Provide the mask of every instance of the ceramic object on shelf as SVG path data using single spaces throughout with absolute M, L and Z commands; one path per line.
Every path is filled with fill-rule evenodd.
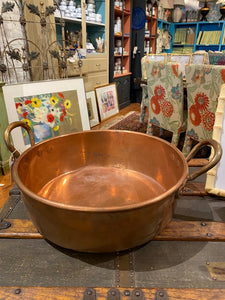
M 71 14 L 69 9 L 67 8 L 65 11 L 64 16 L 67 17 L 71 17 Z
M 136 30 L 142 29 L 145 25 L 146 21 L 146 16 L 145 12 L 142 8 L 138 7 L 134 7 L 136 8 L 133 8 L 132 15 L 133 15 L 132 20 L 132 28 Z
M 225 20 L 225 5 L 224 5 L 220 7 L 220 10 L 221 16 L 220 20 Z
M 61 1 L 61 2 L 59 7 L 61 11 L 65 11 L 67 8 L 67 4 L 65 0 Z
M 178 6 L 174 8 L 173 13 L 173 20 L 174 22 L 179 23 L 181 20 L 183 16 L 183 10 Z
M 207 4 L 207 1 L 205 1 L 204 5 L 205 6 L 200 9 L 200 14 L 201 12 L 202 17 L 200 21 L 207 21 L 206 15 L 207 16 L 210 10 Z
M 102 15 L 100 14 L 95 14 L 95 18 L 96 22 L 101 23 L 102 21 Z
M 76 8 L 73 1 L 70 1 L 68 7 L 69 10 L 71 14 L 75 12 L 76 10 Z

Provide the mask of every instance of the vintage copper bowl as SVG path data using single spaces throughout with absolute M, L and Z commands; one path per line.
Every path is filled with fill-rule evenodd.
M 22 192 L 23 198 L 31 219 L 38 230 L 46 239 L 62 247 L 85 252 L 110 252 L 123 250 L 140 245 L 150 240 L 164 228 L 171 219 L 174 209 L 175 199 L 179 191 L 184 185 L 188 177 L 188 164 L 182 153 L 174 146 L 159 138 L 140 133 L 115 130 L 104 130 L 100 131 L 88 131 L 69 134 L 49 139 L 32 146 L 18 157 L 13 167 L 13 178 Z M 16 122 L 12 124 L 5 134 L 5 139 L 9 149 L 15 153 L 15 148 L 10 144 L 9 137 L 10 131 L 23 122 Z M 211 166 L 218 161 L 218 153 L 216 161 L 210 162 Z

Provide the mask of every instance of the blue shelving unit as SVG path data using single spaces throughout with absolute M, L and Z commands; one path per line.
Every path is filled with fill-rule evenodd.
M 177 49 L 183 48 L 185 53 L 185 48 L 189 47 L 193 47 L 193 52 L 200 50 L 210 51 L 208 50 L 216 51 L 220 51 L 225 50 L 225 44 L 223 44 L 224 31 L 225 25 L 225 21 L 203 22 L 198 22 L 176 23 L 172 23 L 166 22 L 162 20 L 158 20 L 158 27 L 161 28 L 165 28 L 165 24 L 167 26 L 172 36 L 172 39 L 171 48 L 168 52 L 172 52 Z M 192 44 L 191 44 L 187 42 L 181 44 L 177 43 L 174 41 L 176 30 L 181 28 L 185 29 L 186 28 L 191 28 L 195 33 L 194 43 Z M 218 44 L 211 43 L 210 40 L 206 43 L 199 43 L 198 37 L 200 32 L 204 32 L 206 31 L 210 31 L 214 32 L 216 31 L 220 31 L 220 35 Z
M 164 30 L 168 30 L 171 34 L 172 36 L 171 29 L 171 25 L 172 23 L 165 21 L 161 19 L 158 19 L 158 27 L 161 31 L 162 29 Z M 164 49 L 164 52 L 171 53 L 172 51 L 172 42 L 171 45 L 170 49 Z

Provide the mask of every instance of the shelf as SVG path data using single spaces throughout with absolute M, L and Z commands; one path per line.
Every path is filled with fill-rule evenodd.
M 123 0 L 123 10 L 118 7 L 114 7 L 114 1 L 110 1 L 110 17 L 111 21 L 110 25 L 110 43 L 109 48 L 110 54 L 109 58 L 110 62 L 110 76 L 109 78 L 110 82 L 115 82 L 117 87 L 118 100 L 120 109 L 130 104 L 130 79 L 131 71 L 130 73 L 131 63 L 131 48 L 130 50 L 131 42 L 131 18 L 132 0 Z
M 63 18 L 56 16 L 55 15 L 55 19 L 60 21 L 62 19 L 67 22 L 80 24 L 83 22 L 81 21 L 83 20 L 74 18 L 68 17 L 61 17 Z M 105 27 L 105 25 L 106 24 L 97 22 L 91 21 L 86 21 L 86 25 L 92 25 L 101 26 Z
M 152 34 L 151 39 L 157 39 L 156 38 L 156 36 L 153 36 Z M 144 38 L 147 40 L 149 40 L 151 38 L 149 36 Z
M 114 78 L 117 78 L 127 76 L 133 74 L 130 72 L 126 72 L 128 73 L 118 74 L 119 75 L 114 75 Z
M 171 23 L 167 21 L 160 19 L 158 19 L 158 23 L 161 23 L 166 25 L 170 25 Z
M 156 4 L 151 7 L 150 15 L 149 12 L 149 8 L 147 2 L 144 4 L 146 5 L 145 10 L 146 18 L 144 42 L 144 53 L 147 54 L 152 53 L 156 53 L 156 39 L 158 23 L 157 22 L 157 15 L 158 13 Z
M 153 16 L 146 15 L 146 19 L 149 21 L 151 21 L 151 19 L 157 21 L 157 17 Z
M 196 44 L 196 47 L 200 46 L 204 46 L 208 47 L 213 46 L 218 46 L 221 44 Z
M 79 4 L 81 8 L 81 14 L 74 16 L 79 16 L 79 18 L 73 18 L 71 14 L 62 15 L 63 11 L 58 10 L 54 13 L 56 26 L 55 28 L 57 39 L 60 43 L 63 49 L 74 49 L 78 45 L 78 52 L 85 57 L 83 64 L 80 69 L 77 66 L 77 59 L 75 59 L 68 64 L 67 73 L 69 77 L 80 76 L 81 73 L 84 78 L 84 83 L 86 92 L 93 91 L 96 85 L 105 84 L 109 84 L 109 33 L 109 1 L 106 0 L 96 1 L 95 12 L 99 18 L 90 18 L 93 16 L 85 10 L 87 0 L 80 0 Z M 101 20 L 101 22 L 94 21 L 96 20 Z M 89 50 L 95 50 L 90 53 Z M 62 22 L 63 26 L 59 26 Z M 76 1 L 77 5 L 78 1 Z
M 122 37 L 126 38 L 130 38 L 130 34 L 129 36 L 124 34 L 125 35 L 119 34 L 114 34 L 114 37 L 117 38 L 122 38 Z
M 171 33 L 173 37 L 172 42 L 174 50 L 180 47 L 192 47 L 194 52 L 197 50 L 203 50 L 210 51 L 208 50 L 217 51 L 221 51 L 223 44 L 223 40 L 225 24 L 225 21 L 219 21 L 209 22 L 203 21 L 205 22 L 199 22 L 177 23 L 171 23 Z M 187 37 L 193 43 L 183 43 L 179 44 L 174 40 L 175 34 L 177 30 L 184 31 L 186 30 L 186 37 L 182 37 L 182 42 L 188 42 Z M 189 27 L 194 31 L 193 35 L 188 37 L 188 33 L 187 31 Z M 179 38 L 179 34 L 177 31 L 178 36 Z
M 122 57 L 122 55 L 115 54 L 114 56 L 115 58 L 119 58 Z M 129 57 L 129 54 L 123 54 L 123 58 L 124 57 Z
M 114 7 L 114 11 L 115 15 L 122 15 L 123 13 L 123 12 L 120 8 Z M 125 9 L 124 12 L 124 16 L 130 16 L 130 11 Z
M 172 46 L 177 47 L 192 47 L 195 45 L 193 44 L 175 44 Z

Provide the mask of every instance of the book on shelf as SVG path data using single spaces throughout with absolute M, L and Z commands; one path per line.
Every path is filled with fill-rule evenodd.
M 219 44 L 220 41 L 221 31 L 200 31 L 197 40 L 197 44 L 204 45 L 215 44 Z
M 187 38 L 187 44 L 192 45 L 194 45 L 195 37 L 195 33 L 188 33 Z
M 225 30 L 223 36 L 222 44 L 225 44 Z
M 175 34 L 174 40 L 174 44 L 178 44 L 176 45 L 182 44 L 180 45 L 189 44 L 194 44 L 195 36 L 195 30 L 192 28 L 189 27 L 185 28 L 177 28 Z
M 197 38 L 196 44 L 200 44 L 203 32 L 201 31 L 200 31 Z
M 175 31 L 174 44 L 185 44 L 186 42 L 186 37 L 187 31 L 186 33 L 186 28 L 177 28 L 176 33 Z

